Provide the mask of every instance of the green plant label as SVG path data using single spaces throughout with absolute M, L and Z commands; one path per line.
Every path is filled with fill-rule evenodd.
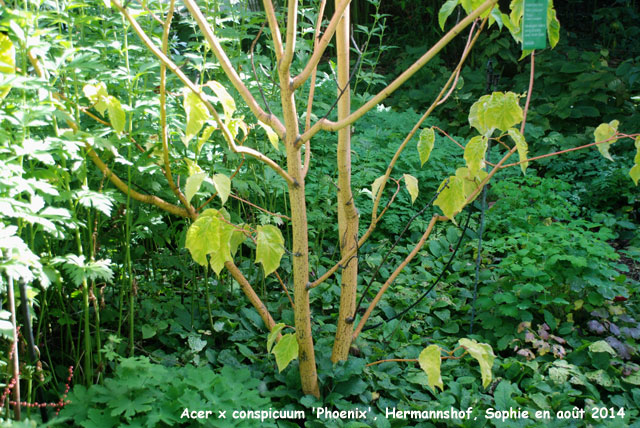
M 526 0 L 524 4 L 523 31 L 523 50 L 544 49 L 546 46 L 547 24 L 547 18 L 548 0 Z

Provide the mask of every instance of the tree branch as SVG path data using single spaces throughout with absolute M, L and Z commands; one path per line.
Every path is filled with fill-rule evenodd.
M 279 26 L 272 1 L 273 0 L 263 0 L 264 7 L 267 18 L 272 35 L 273 42 L 277 60 L 280 61 L 283 54 L 282 40 Z
M 293 79 L 292 86 L 294 90 L 301 86 L 313 72 L 313 71 L 317 66 L 326 48 L 333 37 L 339 23 L 346 8 L 350 4 L 351 0 L 343 0 L 337 7 L 317 47 L 315 48 L 313 53 L 302 72 Z
M 358 109 L 342 120 L 335 122 L 324 119 L 317 122 L 307 131 L 301 137 L 301 142 L 305 142 L 321 130 L 336 131 L 355 122 L 359 119 L 366 113 L 390 95 L 442 50 L 445 46 L 480 15 L 494 6 L 498 0 L 486 0 L 483 4 L 462 20 L 444 36 L 427 52 L 411 66 L 407 69 L 390 84 Z
M 223 134 L 231 150 L 236 153 L 243 153 L 253 157 L 261 161 L 270 167 L 290 184 L 295 183 L 289 174 L 275 162 L 268 157 L 257 150 L 242 146 L 236 145 L 227 127 L 221 120 L 219 115 L 215 109 L 203 94 L 201 90 L 181 71 L 174 62 L 165 55 L 161 50 L 157 48 L 142 29 L 137 22 L 123 7 L 118 0 L 112 0 L 112 2 L 121 12 L 129 22 L 136 33 L 148 49 L 173 72 L 177 75 L 180 80 L 193 92 L 197 94 L 217 123 Z
M 184 0 L 184 4 L 189 10 L 205 37 L 226 75 L 244 100 L 247 105 L 258 119 L 272 127 L 279 137 L 283 139 L 284 133 L 284 127 L 278 118 L 265 112 L 258 104 L 256 100 L 241 79 L 232 65 L 227 55 L 215 36 L 209 24 L 194 0 Z
M 395 270 L 380 289 L 368 307 L 365 313 L 353 333 L 353 339 L 357 338 L 373 310 L 381 299 L 382 296 L 397 277 L 408 264 L 417 254 L 423 246 L 431 233 L 437 221 L 447 219 L 444 217 L 434 215 L 431 220 L 425 232 L 422 236 L 420 240 L 416 245 L 411 252 L 399 266 Z

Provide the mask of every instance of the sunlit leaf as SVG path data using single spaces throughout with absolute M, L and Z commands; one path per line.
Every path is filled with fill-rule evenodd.
M 510 128 L 507 132 L 514 142 L 515 142 L 519 156 L 521 170 L 525 174 L 528 166 L 528 162 L 526 162 L 528 154 L 528 145 L 526 141 L 524 136 L 520 132 L 520 131 L 514 128 Z
M 443 390 L 443 382 L 441 376 L 441 348 L 437 345 L 430 345 L 421 352 L 418 359 L 420 366 L 427 375 L 429 386 L 436 392 L 436 386 Z
M 615 357 L 617 354 L 615 350 L 605 341 L 603 340 L 599 340 L 601 341 L 597 341 L 590 344 L 588 349 L 592 352 L 605 352 Z
M 438 16 L 438 20 L 440 28 L 444 31 L 444 26 L 448 17 L 449 17 L 455 8 L 459 3 L 460 0 L 447 0 L 440 9 Z
M 276 270 L 280 265 L 281 258 L 284 253 L 284 239 L 280 230 L 276 227 L 272 225 L 257 226 L 256 255 L 255 263 L 262 263 L 265 277 Z
M 372 187 L 372 199 L 376 199 L 378 192 L 385 177 L 384 175 L 379 177 L 373 182 Z
M 549 0 L 547 12 L 547 31 L 549 42 L 552 49 L 557 45 L 560 35 L 560 24 L 557 18 L 555 9 L 553 5 L 553 0 Z
M 419 192 L 418 181 L 415 177 L 409 174 L 404 174 L 403 177 L 404 178 L 406 187 L 411 197 L 412 203 L 413 204 L 418 196 Z
M 185 188 L 185 195 L 187 202 L 190 202 L 192 198 L 198 191 L 202 183 L 207 175 L 205 172 L 196 172 L 188 177 L 186 181 Z
M 11 74 L 15 74 L 15 48 L 13 44 L 7 35 L 3 33 L 0 33 L 0 73 Z
M 230 121 L 236 109 L 236 105 L 234 100 L 223 85 L 216 81 L 210 81 L 205 84 L 211 89 L 216 95 L 222 105 L 225 117 L 225 121 Z
M 270 142 L 277 151 L 279 149 L 279 145 L 278 143 L 279 139 L 277 134 L 276 133 L 271 127 L 264 123 L 260 121 L 258 121 L 258 125 L 262 127 L 265 131 Z
M 214 174 L 212 178 L 215 187 L 219 197 L 223 205 L 225 204 L 230 194 L 231 184 L 231 180 L 226 175 L 222 174 Z
M 106 101 L 109 117 L 110 122 L 112 126 L 117 133 L 121 133 L 124 131 L 126 120 L 126 116 L 124 111 L 118 99 L 113 96 L 106 97 Z
M 598 126 L 594 132 L 595 142 L 607 140 L 611 138 L 616 135 L 619 122 L 620 121 L 614 120 L 608 123 L 603 123 Z M 597 144 L 597 148 L 603 157 L 612 161 L 614 161 L 609 152 L 609 149 L 613 141 L 609 141 L 603 143 Z
M 208 109 L 204 103 L 197 94 L 185 87 L 183 94 L 184 94 L 184 100 L 183 104 L 185 111 L 187 121 L 185 135 L 182 140 L 186 147 L 188 145 L 189 141 L 199 133 L 205 122 L 210 116 Z
M 484 136 L 475 136 L 466 144 L 464 152 L 464 158 L 468 167 L 472 173 L 476 173 L 485 167 L 485 160 L 484 160 L 488 145 L 488 139 Z
M 491 384 L 492 376 L 492 368 L 495 356 L 490 345 L 482 343 L 479 343 L 472 339 L 460 338 L 458 343 L 474 358 L 479 362 L 481 372 L 483 388 L 487 388 Z
M 99 82 L 95 84 L 86 84 L 83 88 L 83 92 L 85 95 L 91 102 L 96 111 L 97 111 L 103 116 L 108 107 L 107 99 L 108 95 L 107 91 L 106 86 L 103 82 Z
M 490 95 L 483 96 L 476 102 L 472 105 L 469 115 L 469 122 L 472 127 L 476 128 L 481 135 L 490 136 L 494 129 L 498 129 L 504 131 L 521 122 L 523 118 L 523 113 L 522 109 L 519 105 L 517 95 L 512 92 L 495 92 Z
M 233 118 L 230 120 L 226 121 L 226 125 L 229 130 L 231 134 L 232 138 L 236 138 L 240 130 L 242 130 L 245 136 L 248 135 L 248 128 L 246 124 L 242 119 L 238 118 Z
M 435 135 L 433 127 L 429 128 L 426 128 L 421 131 L 418 142 L 417 147 L 421 163 L 421 166 L 428 161 L 431 152 L 434 146 L 435 140 Z
M 452 176 L 442 182 L 438 190 L 439 194 L 434 204 L 440 208 L 446 217 L 450 219 L 457 224 L 454 218 L 464 207 L 466 199 L 464 191 L 464 185 L 463 180 L 456 176 Z
M 286 368 L 290 362 L 298 357 L 298 344 L 296 336 L 290 333 L 282 336 L 280 340 L 273 348 L 271 352 L 275 355 L 277 365 L 280 372 Z
M 220 211 L 213 209 L 207 209 L 199 215 L 197 219 L 189 228 L 187 232 L 185 246 L 190 252 L 194 260 L 202 266 L 206 266 L 207 262 L 207 255 L 210 255 L 210 264 L 215 273 L 219 274 L 223 267 L 225 262 L 232 260 L 230 252 L 230 242 L 232 234 L 234 230 L 234 226 L 225 221 Z
M 274 325 L 269 334 L 268 333 L 267 344 L 267 352 L 270 353 L 274 343 L 278 335 L 286 326 L 284 323 L 279 323 L 275 325 Z

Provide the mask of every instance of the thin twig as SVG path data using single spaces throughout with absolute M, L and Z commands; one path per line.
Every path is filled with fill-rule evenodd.
M 257 86 L 260 93 L 262 97 L 265 107 L 268 111 L 271 116 L 273 114 L 268 103 L 256 71 L 254 60 L 254 50 L 257 42 L 262 33 L 265 26 L 268 22 L 264 21 L 257 35 L 254 39 L 251 45 L 250 52 L 250 58 L 252 69 Z
M 274 273 L 276 276 L 286 294 L 290 302 L 292 310 L 295 312 L 295 306 L 293 301 L 291 297 L 287 287 L 276 270 Z

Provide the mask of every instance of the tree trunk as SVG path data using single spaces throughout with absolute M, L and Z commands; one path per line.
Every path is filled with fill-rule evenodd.
M 351 127 L 347 126 L 338 132 L 338 147 L 337 151 L 338 175 L 338 219 L 340 248 L 342 257 L 357 246 L 359 219 L 351 188 L 351 148 L 350 139 Z M 357 255 L 345 263 L 341 276 L 341 294 L 337 328 L 332 355 L 333 363 L 347 359 L 352 337 L 355 313 L 358 271 L 358 261 Z M 338 79 L 338 96 L 341 96 L 338 103 L 338 121 L 348 116 L 350 112 L 349 61 L 350 42 L 349 37 L 349 17 L 350 9 L 347 7 L 336 31 Z

